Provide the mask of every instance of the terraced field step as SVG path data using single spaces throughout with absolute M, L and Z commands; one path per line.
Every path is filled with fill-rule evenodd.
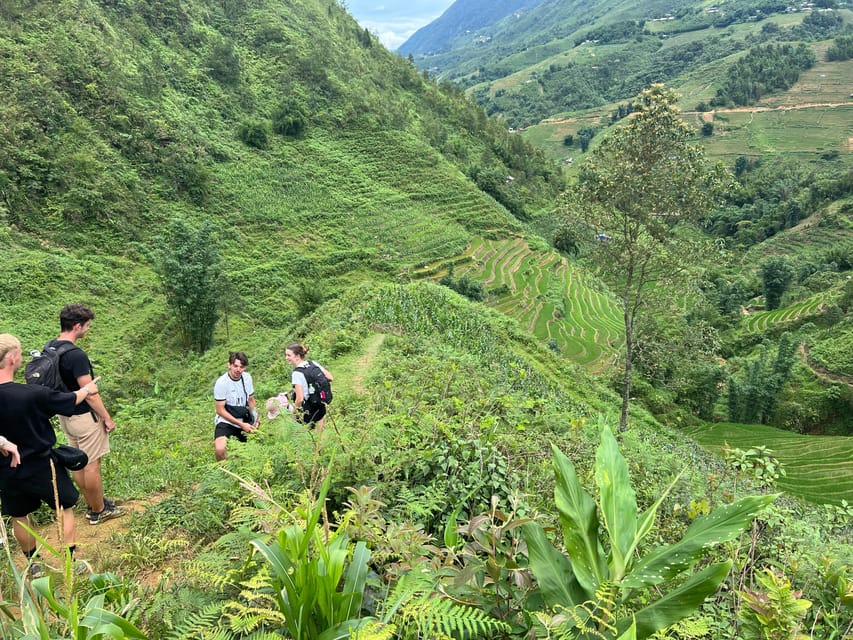
M 840 504 L 842 500 L 853 501 L 853 436 L 812 436 L 799 434 L 764 425 L 746 425 L 726 423 L 718 423 L 689 428 L 684 430 L 704 447 L 716 453 L 721 453 L 724 444 L 744 450 L 754 446 L 766 446 L 782 464 L 787 476 L 779 479 L 778 488 L 788 493 L 817 504 Z
M 819 293 L 803 301 L 787 307 L 770 311 L 757 311 L 749 313 L 743 320 L 744 327 L 752 333 L 765 332 L 771 325 L 790 322 L 806 317 L 817 315 L 821 312 L 825 299 L 825 294 Z
M 453 264 L 454 278 L 464 275 L 483 284 L 486 289 L 497 293 L 489 296 L 486 302 L 494 308 L 516 319 L 531 333 L 546 342 L 553 340 L 561 352 L 594 371 L 600 371 L 616 362 L 624 342 L 622 313 L 616 302 L 594 287 L 585 275 L 556 252 L 532 248 L 521 236 L 496 240 L 478 237 L 473 240 L 464 253 L 440 262 L 426 265 L 419 273 L 424 277 L 441 278 Z

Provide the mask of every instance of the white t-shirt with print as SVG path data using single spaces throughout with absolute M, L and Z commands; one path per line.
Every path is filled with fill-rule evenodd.
M 242 379 L 234 380 L 231 378 L 228 371 L 218 378 L 214 386 L 213 392 L 215 401 L 225 400 L 226 404 L 234 406 L 247 406 L 248 402 L 248 397 L 253 395 L 254 389 L 251 375 L 247 372 L 243 372 Z M 215 425 L 221 422 L 233 424 L 223 418 L 219 414 L 215 414 L 214 421 Z

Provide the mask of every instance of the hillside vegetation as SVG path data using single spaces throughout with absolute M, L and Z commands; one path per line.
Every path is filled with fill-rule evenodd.
M 743 603 L 768 591 L 759 578 L 772 566 L 815 604 L 778 621 L 829 638 L 851 632 L 850 515 L 844 492 L 777 495 L 783 484 L 756 465 L 735 465 L 709 453 L 673 427 L 700 422 L 689 398 L 718 418 L 726 401 L 698 393 L 723 384 L 701 367 L 716 366 L 721 355 L 711 348 L 695 359 L 696 336 L 664 324 L 646 340 L 627 430 L 615 438 L 620 388 L 611 378 L 621 345 L 617 306 L 604 284 L 586 268 L 592 241 L 563 219 L 564 175 L 542 153 L 468 100 L 461 89 L 426 78 L 409 62 L 386 51 L 333 0 L 60 0 L 50 3 L 8 0 L 0 4 L 0 70 L 5 93 L 0 112 L 0 240 L 3 246 L 0 331 L 18 335 L 27 351 L 56 336 L 58 310 L 68 302 L 86 302 L 97 314 L 81 346 L 91 355 L 105 402 L 118 425 L 103 463 L 105 487 L 130 514 L 90 528 L 78 508 L 78 557 L 91 561 L 93 576 L 77 576 L 62 556 L 52 512 L 44 506 L 34 517 L 49 575 L 32 581 L 3 519 L 6 559 L 0 578 L 0 637 L 273 638 L 516 638 L 570 636 L 591 620 L 608 639 L 631 633 L 633 613 L 641 613 L 639 637 L 694 628 L 716 640 L 761 624 Z M 225 463 L 213 461 L 211 388 L 233 350 L 247 353 L 259 406 L 291 388 L 283 347 L 300 340 L 334 376 L 335 397 L 325 429 L 309 429 L 287 415 L 263 414 L 260 430 L 246 444 L 231 441 Z M 209 345 L 190 341 L 163 276 L 164 254 L 193 274 L 193 247 L 176 242 L 182 228 L 202 246 L 215 278 L 190 280 L 186 294 L 212 289 L 216 317 Z M 735 283 L 727 270 L 673 301 L 684 310 L 702 289 L 713 302 L 702 310 L 715 330 L 732 321 L 731 301 L 759 298 L 756 272 Z M 818 251 L 795 288 L 823 279 L 827 298 L 839 304 L 838 326 L 847 321 L 842 266 Z M 846 397 L 812 382 L 799 417 L 843 428 Z M 728 355 L 737 376 L 750 369 L 760 338 L 776 331 L 770 321 Z M 842 349 L 822 320 L 810 336 L 811 362 L 830 359 Z M 595 581 L 564 554 L 574 529 L 594 553 Z M 741 207 L 768 196 L 755 163 L 744 168 Z M 790 483 L 818 481 L 787 450 L 778 454 Z M 773 214 L 758 205 L 748 211 L 753 235 L 772 229 Z M 748 243 L 740 207 L 716 220 Z M 586 516 L 569 525 L 564 500 L 570 488 Z M 547 571 L 571 565 L 585 584 L 575 589 L 575 577 L 550 581 Z M 480 302 L 456 293 L 460 281 L 480 284 Z M 799 401 L 780 386 L 779 412 Z M 555 228 L 566 231 L 559 252 L 548 245 Z M 844 187 L 840 179 L 823 181 L 820 194 Z M 808 176 L 796 174 L 797 189 L 805 190 Z

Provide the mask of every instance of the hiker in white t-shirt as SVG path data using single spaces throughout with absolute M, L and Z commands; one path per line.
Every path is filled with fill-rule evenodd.
M 248 357 L 242 352 L 232 352 L 229 357 L 228 371 L 218 378 L 213 389 L 216 411 L 215 418 L 214 444 L 216 461 L 223 460 L 227 457 L 226 448 L 228 438 L 235 437 L 241 442 L 245 442 L 248 434 L 254 433 L 259 426 L 259 415 L 255 409 L 254 387 L 251 375 L 245 370 L 248 365 Z

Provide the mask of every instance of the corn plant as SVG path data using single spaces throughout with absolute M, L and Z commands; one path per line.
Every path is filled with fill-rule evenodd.
M 736 539 L 774 496 L 751 496 L 718 508 L 706 516 L 695 519 L 679 542 L 654 548 L 639 556 L 640 544 L 652 530 L 658 509 L 679 478 L 680 473 L 652 506 L 638 515 L 635 492 L 630 483 L 628 468 L 610 428 L 604 425 L 595 463 L 595 478 L 599 493 L 598 503 L 583 489 L 572 462 L 555 447 L 553 464 L 556 476 L 555 499 L 567 555 L 560 552 L 549 542 L 542 526 L 532 522 L 523 526 L 531 567 L 545 604 L 551 609 L 565 614 L 565 625 L 591 637 L 611 639 L 623 633 L 636 621 L 636 636 L 641 639 L 691 614 L 709 595 L 713 594 L 730 570 L 731 561 L 713 563 L 677 584 L 676 579 L 690 570 L 704 557 L 710 547 Z M 655 592 L 663 592 L 662 596 L 651 600 Z
M 75 588 L 74 562 L 68 552 L 62 553 L 43 543 L 41 549 L 64 559 L 63 581 L 61 585 L 55 584 L 52 574 L 30 581 L 26 574 L 18 571 L 6 546 L 6 554 L 17 597 L 15 602 L 4 602 L 0 597 L 0 639 L 13 638 L 17 640 L 50 640 L 58 637 L 80 640 L 112 638 L 117 640 L 128 639 L 145 640 L 147 636 L 126 619 L 132 603 L 127 604 L 119 614 L 110 609 L 116 605 L 114 601 L 125 595 L 124 586 L 119 579 L 111 574 L 97 574 L 89 576 L 89 582 L 94 591 L 86 594 Z M 60 591 L 67 591 L 68 595 L 63 597 Z
M 325 530 L 319 523 L 330 482 L 330 475 L 323 482 L 317 502 L 307 512 L 304 526 L 295 524 L 280 530 L 275 539 L 268 543 L 261 538 L 255 538 L 251 542 L 269 564 L 271 583 L 279 610 L 284 614 L 286 627 L 293 640 L 312 640 L 318 638 L 349 638 L 349 631 L 360 623 L 362 601 L 369 568 L 370 553 L 364 541 L 352 545 L 343 527 L 333 531 Z

